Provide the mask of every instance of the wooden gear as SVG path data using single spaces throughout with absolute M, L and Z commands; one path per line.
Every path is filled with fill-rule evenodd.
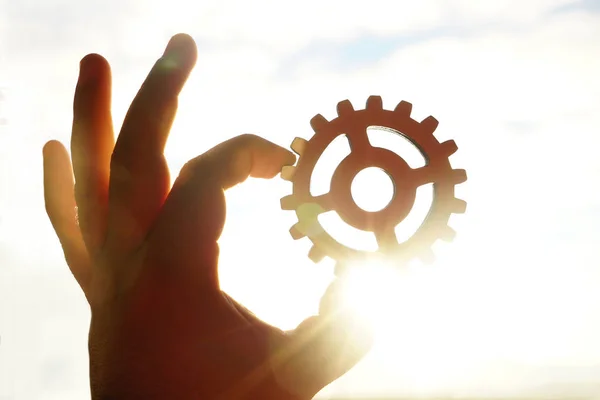
M 310 140 L 295 138 L 291 146 L 292 150 L 299 155 L 296 165 L 284 167 L 280 177 L 293 183 L 293 193 L 281 199 L 282 210 L 295 210 L 299 222 L 290 229 L 293 239 L 307 237 L 314 243 L 308 255 L 315 263 L 328 256 L 337 261 L 336 273 L 343 271 L 346 263 L 383 258 L 402 265 L 414 258 L 418 258 L 425 262 L 432 262 L 434 258 L 431 247 L 437 239 L 452 241 L 456 233 L 447 224 L 452 213 L 465 213 L 466 202 L 455 197 L 455 186 L 467 180 L 465 169 L 452 169 L 448 158 L 457 151 L 457 146 L 453 140 L 440 143 L 433 134 L 439 123 L 431 115 L 419 123 L 411 118 L 412 105 L 404 100 L 392 111 L 383 109 L 381 96 L 369 96 L 364 110 L 355 110 L 349 100 L 340 101 L 337 106 L 338 117 L 328 122 L 320 113 L 311 119 L 311 125 L 315 133 Z M 369 167 L 382 168 L 394 182 L 394 196 L 386 208 L 370 213 L 358 207 L 351 195 L 351 183 L 358 172 Z M 346 134 L 350 144 L 351 152 L 338 166 L 333 175 L 330 193 L 313 197 L 310 192 L 311 177 L 317 161 L 328 146 L 337 136 Z M 339 243 L 324 230 L 318 220 L 320 214 L 332 210 L 336 211 L 345 222 L 361 230 L 374 232 L 377 240 L 379 251 L 371 252 L 353 249 Z M 404 136 L 420 150 L 426 160 L 426 166 L 413 169 L 397 154 L 387 149 L 371 146 L 367 134 L 368 127 L 381 128 Z M 406 218 L 414 204 L 417 187 L 433 182 L 434 194 L 433 201 L 427 217 L 414 235 L 404 242 L 398 244 L 394 228 Z

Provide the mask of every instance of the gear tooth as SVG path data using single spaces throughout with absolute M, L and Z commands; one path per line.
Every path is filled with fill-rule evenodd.
M 467 202 L 461 199 L 455 198 L 452 203 L 452 204 L 451 208 L 453 213 L 459 214 L 463 214 L 466 212 L 467 206 Z
M 326 255 L 325 252 L 315 245 L 313 245 L 309 251 L 308 256 L 314 263 L 318 263 L 324 259 Z
M 366 108 L 369 109 L 382 109 L 383 107 L 382 97 L 380 96 L 372 95 L 371 97 L 370 95 L 366 102 Z
M 443 154 L 448 157 L 455 153 L 458 149 L 458 147 L 454 140 L 449 140 L 442 143 L 441 142 L 441 146 L 443 150 Z
M 312 118 L 310 122 L 311 126 L 315 132 L 317 132 L 325 126 L 329 122 L 323 115 L 319 114 L 317 114 Z
M 436 129 L 439 123 L 436 118 L 433 117 L 433 116 L 429 116 L 422 121 L 421 121 L 420 125 L 425 128 L 430 132 L 433 133 Z
M 296 167 L 294 166 L 284 166 L 281 171 L 281 178 L 287 181 L 292 181 L 294 177 L 296 171 Z
M 305 233 L 301 230 L 298 223 L 291 227 L 289 231 L 291 235 L 294 240 L 298 240 L 302 238 L 306 237 Z
M 394 111 L 398 113 L 400 113 L 407 116 L 410 116 L 412 111 L 412 104 L 408 102 L 403 100 L 396 107 Z
M 352 104 L 349 100 L 342 100 L 344 101 L 340 101 L 337 105 L 337 110 L 338 116 L 346 115 L 351 113 L 355 110 Z
M 439 234 L 439 238 L 444 241 L 449 242 L 453 241 L 455 239 L 456 235 L 456 231 L 450 227 L 446 226 L 440 230 Z
M 467 177 L 466 170 L 462 169 L 454 169 L 453 172 L 453 182 L 454 180 L 455 184 L 459 184 L 464 183 L 467 179 Z
M 424 251 L 419 255 L 419 259 L 425 264 L 432 264 L 435 260 L 436 258 L 434 252 L 430 249 L 428 249 Z
M 288 195 L 282 198 L 281 198 L 280 202 L 282 210 L 294 210 L 298 207 L 298 202 L 295 196 L 293 195 Z
M 303 153 L 305 149 L 308 142 L 304 139 L 299 137 L 297 137 L 292 141 L 291 148 L 297 155 L 301 156 Z

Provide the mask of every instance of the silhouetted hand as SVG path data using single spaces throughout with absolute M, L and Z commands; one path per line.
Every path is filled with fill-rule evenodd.
M 309 318 L 292 332 L 284 332 L 263 322 L 220 290 L 218 276 L 219 239 L 225 220 L 225 190 L 243 181 L 248 177 L 273 178 L 285 164 L 292 164 L 296 158 L 290 152 L 257 136 L 243 135 L 223 143 L 187 163 L 172 187 L 163 151 L 177 107 L 178 95 L 196 61 L 196 45 L 188 35 L 177 35 L 171 39 L 164 54 L 155 65 L 132 103 L 115 145 L 111 114 L 111 79 L 109 63 L 99 55 L 88 55 L 82 60 L 75 98 L 70 160 L 66 149 L 54 140 L 44 147 L 44 177 L 46 210 L 63 248 L 69 267 L 83 290 L 91 308 L 89 343 L 91 389 L 93 399 L 308 399 L 350 369 L 368 350 L 370 343 L 361 326 L 337 308 L 336 289 L 332 284 L 321 303 L 320 315 Z

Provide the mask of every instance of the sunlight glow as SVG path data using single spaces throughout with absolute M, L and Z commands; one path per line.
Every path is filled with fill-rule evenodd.
M 378 249 L 376 238 L 373 232 L 365 231 L 356 228 L 348 224 L 342 219 L 338 213 L 334 211 L 330 211 L 319 215 L 318 220 L 325 231 L 341 244 L 359 250 L 373 252 Z
M 399 271 L 389 264 L 371 262 L 367 265 L 359 265 L 349 266 L 349 273 L 344 278 L 343 298 L 346 306 L 360 318 L 377 330 L 385 327 L 386 323 L 394 312 L 393 308 L 399 299 L 397 295 L 401 277 Z

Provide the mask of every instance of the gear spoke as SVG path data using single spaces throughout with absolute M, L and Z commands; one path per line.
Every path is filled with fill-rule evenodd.
M 393 225 L 389 225 L 384 228 L 374 232 L 375 234 L 379 249 L 379 251 L 385 251 L 383 252 L 391 251 L 393 247 L 397 246 L 398 243 L 395 231 L 395 227 Z
M 325 194 L 317 196 L 312 198 L 312 201 L 320 206 L 320 213 L 324 213 L 335 209 L 335 204 L 333 198 L 333 197 L 330 192 Z
M 348 139 L 351 150 L 354 153 L 360 153 L 368 151 L 371 147 L 366 130 L 367 129 L 360 131 L 356 130 L 346 135 Z
M 431 183 L 434 183 L 436 180 L 436 175 L 434 170 L 428 165 L 422 167 L 411 170 L 410 179 L 416 188 L 417 187 Z

